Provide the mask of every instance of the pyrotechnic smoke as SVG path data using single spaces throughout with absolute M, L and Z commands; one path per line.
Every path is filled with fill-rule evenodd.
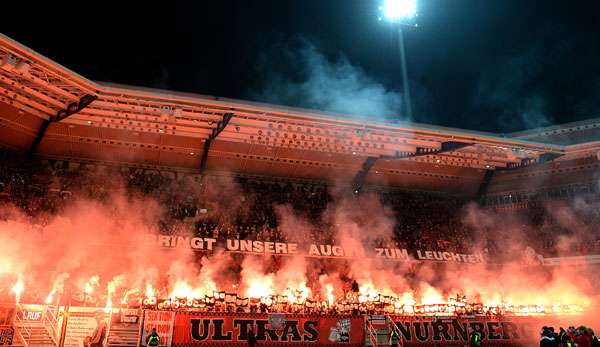
M 503 57 L 498 61 L 494 61 L 493 65 L 483 70 L 472 98 L 471 113 L 475 115 L 472 119 L 481 119 L 480 115 L 487 112 L 492 112 L 498 115 L 497 124 L 498 131 L 509 132 L 546 126 L 551 125 L 551 118 L 546 109 L 546 102 L 544 96 L 536 87 L 536 80 L 544 70 L 540 60 L 546 52 L 540 47 L 533 47 L 513 56 Z
M 156 249 L 146 241 L 156 233 L 157 217 L 163 212 L 154 201 L 142 199 L 130 199 L 118 194 L 113 196 L 107 204 L 77 198 L 58 215 L 50 217 L 46 225 L 42 226 L 34 224 L 31 219 L 9 207 L 1 208 L 5 219 L 0 220 L 0 239 L 3 243 L 4 251 L 0 256 L 3 277 L 22 276 L 24 283 L 31 283 L 25 288 L 25 293 L 36 291 L 43 293 L 42 301 L 53 301 L 56 293 L 65 292 L 65 282 L 69 282 L 69 290 L 73 295 L 77 292 L 105 292 L 109 283 L 115 290 L 124 287 L 141 286 L 148 281 L 158 281 L 158 274 L 164 274 L 173 260 L 182 259 L 192 252 L 186 250 L 170 254 L 169 258 L 163 257 L 167 252 Z
M 63 294 L 65 281 L 69 278 L 69 274 L 64 272 L 56 275 L 53 281 L 52 288 L 45 301 L 46 304 L 53 304 L 55 299 L 55 297 L 58 293 L 58 295 Z
M 292 241 L 303 243 L 314 240 L 317 244 L 322 230 L 332 230 L 323 242 L 342 246 L 356 258 L 345 260 L 318 260 L 295 256 L 277 258 L 216 252 L 209 256 L 201 256 L 186 248 L 171 250 L 158 249 L 144 241 L 157 233 L 156 226 L 164 210 L 156 202 L 149 198 L 128 197 L 121 193 L 114 193 L 107 204 L 91 201 L 74 194 L 73 201 L 59 214 L 50 218 L 46 225 L 37 225 L 11 206 L 1 209 L 0 240 L 6 249 L 0 256 L 0 275 L 11 284 L 13 301 L 17 292 L 40 291 L 43 299 L 60 293 L 73 295 L 78 292 L 104 296 L 97 305 L 114 305 L 135 294 L 167 298 L 198 297 L 218 291 L 236 290 L 242 296 L 254 298 L 276 294 L 287 295 L 296 302 L 312 297 L 329 303 L 342 298 L 350 283 L 357 281 L 359 301 L 371 300 L 379 294 L 398 296 L 404 304 L 437 303 L 459 295 L 466 295 L 487 304 L 522 304 L 593 303 L 594 283 L 585 273 L 591 270 L 584 268 L 525 266 L 524 262 L 529 230 L 523 227 L 524 220 L 516 214 L 500 214 L 471 204 L 464 209 L 464 226 L 473 233 L 466 236 L 475 240 L 475 251 L 481 251 L 493 244 L 504 250 L 504 265 L 490 264 L 473 265 L 394 261 L 361 258 L 374 244 L 393 247 L 395 218 L 391 210 L 380 202 L 378 196 L 368 194 L 358 197 L 337 192 L 319 221 L 310 221 L 287 206 L 276 207 L 281 232 Z M 180 180 L 177 189 L 186 197 L 220 208 L 237 201 L 239 206 L 251 204 L 256 197 L 240 198 L 245 194 L 232 180 L 224 179 L 222 185 L 202 188 L 201 193 Z M 578 220 L 584 215 L 598 210 L 597 206 L 581 199 L 559 206 L 547 206 L 544 210 L 575 238 L 596 235 Z
M 256 257 L 249 256 L 244 259 L 242 266 L 241 276 L 242 280 L 242 285 L 245 290 L 244 294 L 248 297 L 253 298 L 259 298 L 263 296 L 267 296 L 273 294 L 274 280 L 274 274 L 265 274 L 264 266 L 262 261 Z
M 359 67 L 354 65 L 344 56 L 340 56 L 335 59 L 329 59 L 314 45 L 306 41 L 301 40 L 300 47 L 295 49 L 284 45 L 273 50 L 273 54 L 264 57 L 261 65 L 265 70 L 260 72 L 267 75 L 265 85 L 260 92 L 251 94 L 251 99 L 278 104 L 308 108 L 348 115 L 367 117 L 377 117 L 381 119 L 399 119 L 402 102 L 401 95 L 397 92 L 388 90 L 384 85 L 376 81 Z M 285 73 L 277 73 L 277 65 L 273 60 L 280 60 L 285 62 Z M 293 73 L 297 74 L 296 78 L 289 78 Z M 293 67 L 293 71 L 288 71 L 289 67 Z

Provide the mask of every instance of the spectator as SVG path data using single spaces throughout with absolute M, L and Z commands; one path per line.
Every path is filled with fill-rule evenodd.
M 540 342 L 540 347 L 553 347 L 557 346 L 558 341 L 556 341 L 552 333 L 548 327 L 544 326 L 542 329 L 541 337 Z
M 575 330 L 574 335 L 574 341 L 577 347 L 589 347 L 591 346 L 593 331 L 592 333 L 591 329 L 581 326 Z

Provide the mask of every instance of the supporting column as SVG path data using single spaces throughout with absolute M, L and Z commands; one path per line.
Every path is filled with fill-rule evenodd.
M 217 127 L 213 129 L 211 135 L 205 140 L 201 156 L 200 164 L 199 168 L 201 175 L 205 171 L 209 152 L 212 142 L 225 128 L 228 124 L 233 116 L 233 113 L 227 113 L 223 115 L 222 121 L 218 122 Z
M 74 114 L 79 112 L 96 100 L 98 96 L 87 94 L 81 98 L 79 102 L 75 102 L 70 104 L 64 109 L 58 111 L 56 115 L 52 116 L 49 120 L 44 120 L 40 126 L 32 143 L 28 151 L 27 156 L 30 160 L 37 150 L 51 122 L 58 122 Z
M 352 186 L 354 194 L 359 194 L 364 184 L 364 182 L 370 170 L 376 162 L 378 158 L 376 157 L 368 157 L 362 165 L 362 169 L 358 171 L 353 180 Z
M 477 194 L 477 200 L 480 201 L 484 198 L 487 193 L 488 188 L 494 175 L 496 171 L 494 170 L 486 170 L 484 177 L 479 187 Z
M 43 120 L 29 149 L 27 155 L 27 159 L 31 159 L 37 150 L 38 147 L 49 126 L 50 122 L 49 120 Z

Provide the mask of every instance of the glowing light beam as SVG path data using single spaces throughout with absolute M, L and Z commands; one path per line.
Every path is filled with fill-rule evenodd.
M 396 21 L 404 19 L 410 19 L 414 18 L 417 14 L 417 0 L 385 0 L 381 8 L 383 12 L 384 16 L 387 20 Z

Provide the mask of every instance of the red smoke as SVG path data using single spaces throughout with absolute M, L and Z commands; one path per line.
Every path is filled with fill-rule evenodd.
M 380 294 L 394 296 L 404 305 L 446 303 L 458 294 L 487 305 L 543 305 L 572 304 L 582 306 L 587 313 L 596 312 L 596 286 L 591 279 L 592 268 L 525 266 L 523 261 L 527 238 L 517 219 L 512 220 L 475 206 L 465 209 L 465 222 L 477 231 L 478 243 L 482 245 L 487 237 L 500 238 L 506 253 L 504 265 L 483 264 L 471 265 L 391 261 L 358 257 L 354 260 L 323 260 L 292 256 L 282 258 L 234 255 L 220 251 L 206 257 L 189 249 L 163 250 L 145 241 L 157 233 L 156 227 L 165 207 L 150 198 L 132 197 L 118 190 L 112 193 L 108 203 L 101 203 L 75 196 L 65 209 L 57 215 L 45 217 L 47 221 L 43 226 L 9 205 L 1 208 L 0 241 L 4 250 L 0 255 L 0 274 L 6 287 L 3 292 L 7 301 L 15 298 L 14 287 L 18 280 L 22 281 L 23 299 L 35 292 L 40 303 L 55 300 L 56 296 L 83 293 L 99 297 L 98 306 L 110 300 L 113 306 L 128 301 L 123 297 L 150 292 L 159 297 L 199 297 L 215 291 L 237 292 L 239 296 L 260 297 L 277 294 L 300 300 L 311 298 L 318 301 L 335 302 L 343 299 L 343 288 L 354 279 L 359 285 L 359 301 L 368 301 Z M 394 238 L 393 229 L 395 221 L 392 214 L 374 195 L 358 197 L 336 196 L 317 225 L 298 215 L 288 206 L 278 206 L 276 210 L 282 234 L 290 241 L 309 243 L 323 227 L 332 231 L 325 239 L 361 255 L 375 243 L 391 243 Z M 246 211 L 248 203 L 261 198 L 250 196 L 242 200 L 243 192 L 231 179 L 213 178 L 198 188 L 197 183 L 181 181 L 175 189 L 180 193 L 208 200 L 206 216 L 198 215 L 195 220 L 212 216 L 215 210 L 225 210 L 224 218 L 232 220 L 235 212 Z M 580 201 L 579 206 L 563 205 L 551 215 L 573 231 L 573 238 L 587 237 L 591 232 L 587 227 L 577 222 L 576 212 L 583 208 Z M 184 223 L 182 229 L 190 234 L 194 231 Z

